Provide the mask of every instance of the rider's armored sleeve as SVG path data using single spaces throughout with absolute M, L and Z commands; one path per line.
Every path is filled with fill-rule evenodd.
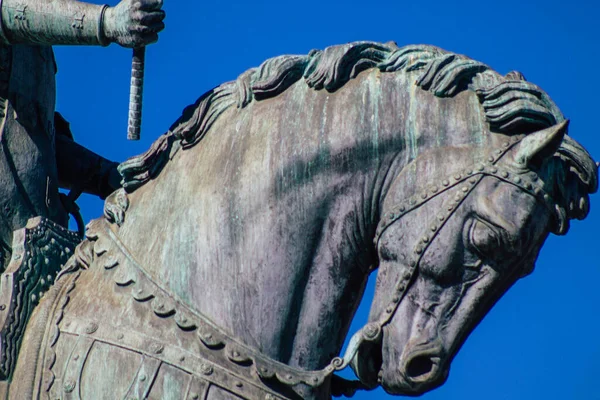
M 84 192 L 97 195 L 104 199 L 115 190 L 119 187 L 119 183 L 120 178 L 116 169 L 118 163 L 106 159 L 75 142 L 70 131 L 69 124 L 62 117 L 59 113 L 56 113 L 55 120 L 55 126 L 56 134 L 55 138 L 56 148 L 56 155 L 58 174 L 59 186 L 68 189 L 79 189 Z
M 104 36 L 103 25 L 104 12 L 108 6 L 97 5 L 71 0 L 0 0 L 0 43 L 11 44 L 56 45 L 60 44 L 91 45 L 108 45 L 110 41 Z

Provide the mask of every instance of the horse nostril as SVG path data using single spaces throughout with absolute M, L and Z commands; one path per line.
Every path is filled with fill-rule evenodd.
M 431 358 L 427 356 L 417 356 L 410 361 L 407 366 L 406 371 L 409 378 L 413 379 L 421 377 L 428 375 L 433 372 L 435 364 Z

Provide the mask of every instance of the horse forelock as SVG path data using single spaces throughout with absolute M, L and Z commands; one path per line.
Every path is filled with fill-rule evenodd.
M 484 64 L 461 55 L 454 54 L 433 46 L 425 45 L 413 45 L 400 48 L 393 43 L 355 42 L 331 47 L 321 50 L 313 50 L 307 55 L 285 55 L 269 59 L 259 66 L 242 73 L 236 81 L 225 83 L 204 94 L 192 105 L 187 107 L 181 116 L 161 138 L 146 153 L 128 160 L 120 166 L 125 188 L 130 192 L 157 176 L 170 157 L 172 146 L 193 147 L 204 137 L 221 114 L 233 106 L 242 109 L 254 102 L 276 97 L 302 79 L 311 90 L 324 90 L 333 93 L 367 69 L 377 69 L 383 73 L 419 73 L 415 83 L 418 87 L 439 97 L 453 97 L 464 91 L 471 91 L 476 94 L 490 131 L 511 135 L 532 132 L 551 126 L 565 119 L 546 93 L 537 86 L 526 81 L 520 73 L 512 72 L 503 77 Z

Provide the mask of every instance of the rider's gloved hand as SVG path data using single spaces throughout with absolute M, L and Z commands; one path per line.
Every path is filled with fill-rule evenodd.
M 130 48 L 144 46 L 158 41 L 158 33 L 163 30 L 165 26 L 163 21 L 165 17 L 165 12 L 161 9 L 163 4 L 163 0 L 122 0 L 117 6 L 108 8 L 105 12 L 103 27 L 105 37 L 109 40 L 122 46 Z

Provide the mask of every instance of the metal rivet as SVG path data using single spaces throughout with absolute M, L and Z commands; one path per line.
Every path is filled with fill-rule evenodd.
M 498 150 L 495 151 L 496 155 L 501 155 L 503 151 L 498 149 Z
M 31 295 L 31 300 L 35 302 L 37 300 L 37 296 L 34 294 Z
M 150 351 L 153 353 L 157 354 L 161 354 L 164 350 L 164 346 L 158 343 L 154 343 L 150 345 Z
M 213 372 L 213 368 L 209 365 L 204 363 L 200 365 L 200 369 L 203 375 L 211 375 Z
M 236 358 L 240 356 L 240 353 L 237 351 L 233 351 L 232 353 L 233 357 L 237 357 Z
M 472 175 L 473 174 L 473 170 L 469 170 L 465 173 L 468 175 Z
M 236 381 L 235 384 L 236 387 L 241 388 L 243 385 L 243 383 L 239 381 Z
M 3 305 L 0 305 L 0 311 L 2 311 L 6 309 L 6 305 L 5 304 L 1 304 Z
M 416 200 L 414 199 L 410 199 L 409 203 L 410 205 L 414 205 L 416 204 Z
M 437 226 L 436 225 L 432 225 L 430 228 L 431 231 L 434 232 L 437 230 Z
M 454 179 L 458 181 L 459 180 L 461 179 L 461 175 L 459 174 L 458 174 L 454 176 Z
M 492 167 L 490 170 L 491 172 L 495 174 L 496 172 L 497 174 L 498 170 L 496 167 Z
M 469 188 L 465 186 L 465 188 L 464 186 L 461 190 L 466 193 L 467 192 L 469 191 Z
M 468 181 L 472 184 L 474 184 L 478 181 L 477 180 L 476 178 L 472 178 Z
M 124 338 L 124 335 L 121 333 L 120 332 L 117 336 L 117 339 L 120 340 Z
M 146 375 L 142 374 L 141 376 L 140 374 L 139 380 L 143 382 L 144 381 L 147 379 Z
M 213 334 L 207 333 L 203 335 L 204 338 L 208 340 L 212 339 L 213 336 L 211 335 Z
M 504 178 L 508 178 L 509 177 L 509 173 L 506 171 L 505 170 L 502 174 L 503 179 Z
M 444 221 L 445 217 L 445 216 L 440 214 L 438 217 L 439 222 L 440 221 Z
M 448 211 L 451 211 L 455 208 L 454 207 L 453 205 L 449 205 L 447 208 Z
M 385 309 L 386 313 L 391 314 L 393 312 L 393 308 L 391 307 L 389 307 Z
M 447 186 L 449 185 L 449 181 L 447 180 L 443 180 L 445 181 L 442 181 L 443 186 Z
M 186 360 L 185 356 L 181 356 L 179 359 L 180 362 L 184 362 Z
M 191 399 L 195 400 L 199 399 L 199 395 L 196 393 L 191 393 Z
M 398 296 L 394 296 L 392 299 L 393 302 L 395 303 L 399 302 L 400 298 Z
M 88 334 L 92 334 L 97 331 L 98 327 L 98 325 L 97 324 L 92 322 L 86 326 L 85 331 Z
M 538 187 L 537 186 L 534 190 L 535 195 L 539 196 L 540 194 L 541 196 L 542 191 L 543 190 Z
M 488 159 L 489 162 L 494 162 L 495 158 L 493 156 L 489 156 Z
M 434 187 L 431 188 L 431 192 L 433 193 L 437 193 L 438 189 L 435 185 Z
M 424 243 L 428 243 L 430 239 L 429 238 L 428 236 L 424 236 L 422 239 L 422 240 Z
M 550 196 L 548 194 L 544 194 L 544 200 L 549 201 L 550 201 Z
M 423 252 L 423 248 L 420 246 L 418 246 L 415 250 L 415 251 L 417 254 L 421 254 Z
M 514 180 L 518 185 L 519 182 L 520 184 L 522 180 L 521 178 L 517 176 Z
M 405 206 L 403 205 L 399 207 L 399 211 L 402 212 L 406 211 L 405 210 Z
M 477 168 L 477 170 L 481 172 L 482 170 L 483 172 L 485 168 L 484 165 L 479 165 Z
M 69 381 L 65 382 L 64 389 L 64 391 L 68 393 L 72 392 L 75 388 L 76 385 L 74 381 L 72 380 L 67 380 Z
M 526 189 L 531 190 L 533 187 L 531 183 L 529 182 L 525 185 Z
M 404 285 L 400 285 L 399 287 L 398 285 L 398 292 L 403 292 L 405 290 L 405 286 Z
M 507 141 L 503 143 L 503 147 L 507 147 L 511 144 Z
M 79 355 L 74 355 L 73 359 L 76 361 L 79 359 Z
M 427 193 L 422 193 L 421 196 L 422 199 L 426 199 L 428 197 Z

